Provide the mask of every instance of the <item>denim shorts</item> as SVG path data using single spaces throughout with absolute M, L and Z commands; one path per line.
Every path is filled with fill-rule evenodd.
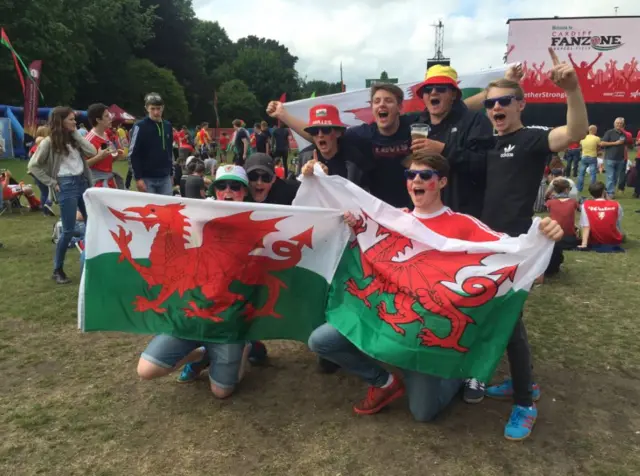
M 210 360 L 209 375 L 210 381 L 217 386 L 224 389 L 232 388 L 237 384 L 245 343 L 221 344 L 188 340 L 166 335 L 158 335 L 151 340 L 143 352 L 141 357 L 149 362 L 164 368 L 173 368 L 192 351 L 200 347 L 205 347 Z

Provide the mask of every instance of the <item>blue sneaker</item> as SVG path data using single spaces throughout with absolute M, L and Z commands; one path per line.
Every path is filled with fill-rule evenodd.
M 537 417 L 537 409 L 535 405 L 531 407 L 526 407 L 514 405 L 507 425 L 505 426 L 504 437 L 509 440 L 514 441 L 520 441 L 525 439 L 530 436 Z
M 486 390 L 486 395 L 491 398 L 505 400 L 513 398 L 513 388 L 511 379 L 506 379 L 503 383 L 496 385 L 489 386 Z M 534 402 L 540 400 L 541 392 L 540 387 L 537 383 L 533 383 L 532 388 L 532 399 Z
M 205 368 L 209 366 L 210 362 L 205 354 L 205 358 L 198 362 L 190 363 L 186 364 L 183 368 L 180 374 L 176 380 L 180 383 L 189 383 L 197 380 L 200 374 Z

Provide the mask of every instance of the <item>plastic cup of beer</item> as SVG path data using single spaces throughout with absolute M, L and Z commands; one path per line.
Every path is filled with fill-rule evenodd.
M 430 126 L 426 124 L 411 124 L 411 134 L 412 140 L 417 139 L 424 139 L 428 138 L 430 130 Z

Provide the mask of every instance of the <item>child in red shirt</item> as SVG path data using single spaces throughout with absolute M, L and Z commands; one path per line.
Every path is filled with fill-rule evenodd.
M 563 230 L 564 236 L 559 244 L 562 249 L 568 249 L 575 248 L 578 244 L 575 226 L 575 218 L 576 212 L 579 208 L 578 202 L 574 199 L 569 197 L 571 186 L 570 181 L 560 178 L 552 181 L 553 192 L 551 200 L 547 200 L 545 204 L 550 213 L 550 217 L 559 223 Z
M 623 214 L 623 209 L 619 203 L 609 198 L 605 190 L 605 185 L 599 181 L 590 185 L 589 191 L 594 199 L 585 201 L 582 206 L 580 225 L 582 229 L 582 243 L 578 248 L 584 248 L 595 245 L 620 245 L 624 239 L 624 235 L 621 229 L 621 221 Z
M 281 179 L 285 179 L 285 170 L 282 163 L 282 159 L 278 158 L 276 160 L 274 169 L 275 175 Z
M 96 155 L 87 159 L 87 164 L 90 168 L 92 172 L 93 186 L 97 187 L 114 188 L 124 188 L 124 185 L 118 186 L 122 179 L 113 172 L 113 162 L 124 157 L 124 151 L 117 148 L 115 138 L 111 130 L 112 116 L 105 104 L 91 104 L 87 110 L 87 116 L 92 127 L 91 131 L 87 134 L 86 138 L 98 151 Z

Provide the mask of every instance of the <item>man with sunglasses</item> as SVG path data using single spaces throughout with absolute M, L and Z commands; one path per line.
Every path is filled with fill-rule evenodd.
M 131 144 L 129 150 L 129 158 L 138 191 L 167 195 L 172 195 L 172 175 L 173 171 L 172 150 L 172 126 L 170 122 L 162 118 L 164 102 L 158 93 L 148 93 L 145 98 L 145 108 L 149 115 L 134 125 L 131 136 Z
M 559 61 L 554 51 L 550 49 L 553 66 L 551 73 L 551 80 L 565 92 L 567 99 L 567 125 L 552 129 L 539 126 L 524 127 L 521 116 L 525 106 L 524 92 L 518 82 L 503 79 L 490 83 L 486 89 L 486 98 L 484 102 L 487 114 L 497 133 L 495 146 L 488 154 L 487 182 L 482 221 L 492 229 L 515 237 L 527 232 L 532 222 L 533 208 L 544 169 L 552 153 L 565 150 L 570 143 L 581 140 L 588 131 L 587 111 L 575 70 L 569 65 Z M 537 410 L 533 402 L 540 397 L 540 388 L 533 383 L 531 355 L 525 327 L 521 317 L 516 325 L 507 349 L 512 378 L 487 389 L 486 395 L 494 398 L 514 400 L 511 416 L 505 428 L 504 437 L 510 440 L 521 440 L 529 437 L 537 416 Z M 476 403 L 482 400 L 484 386 L 481 382 L 478 386 Z
M 258 203 L 265 203 L 283 205 L 291 205 L 300 186 L 299 182 L 295 180 L 281 179 L 275 175 L 275 162 L 272 157 L 264 153 L 253 153 L 247 160 L 245 164 L 245 169 L 249 179 L 249 189 L 250 193 L 249 200 Z
M 407 394 L 410 410 L 416 420 L 422 422 L 432 421 L 453 399 L 463 384 L 462 379 L 446 379 L 404 369 L 402 378 L 399 373 L 392 373 L 363 353 L 329 323 L 325 323 L 312 332 L 307 345 L 322 357 L 339 365 L 346 371 L 360 377 L 370 385 L 367 396 L 353 407 L 354 412 L 361 415 L 376 414 L 396 400 Z M 404 184 L 414 205 L 413 215 L 421 223 L 438 234 L 449 238 L 475 242 L 497 241 L 507 236 L 493 231 L 472 216 L 454 212 L 442 202 L 442 191 L 447 186 L 449 167 L 448 160 L 439 155 L 422 151 L 414 153 L 405 163 L 410 167 L 404 173 Z M 562 228 L 553 220 L 546 218 L 540 223 L 540 229 L 545 236 L 556 241 L 562 237 Z M 353 226 L 358 222 L 353 214 L 347 212 L 344 217 L 348 225 Z
M 448 159 L 451 169 L 447 188 L 443 192 L 443 201 L 454 210 L 472 215 L 479 218 L 482 211 L 483 198 L 486 185 L 486 160 L 488 151 L 493 147 L 494 141 L 491 124 L 484 114 L 469 109 L 461 99 L 462 94 L 458 86 L 458 76 L 456 70 L 448 66 L 436 65 L 428 69 L 423 83 L 417 88 L 416 96 L 422 98 L 426 108 L 417 122 L 428 124 L 430 128 L 428 138 L 420 138 L 412 140 L 411 151 L 423 151 L 428 153 L 441 154 Z
M 328 175 L 338 175 L 366 189 L 366 174 L 371 166 L 365 162 L 364 157 L 360 150 L 348 141 L 342 141 L 343 135 L 348 126 L 341 121 L 338 109 L 334 106 L 329 104 L 321 104 L 310 109 L 309 116 L 309 122 L 304 131 L 311 136 L 313 144 L 305 149 L 300 153 L 297 174 L 305 172 L 312 173 L 313 163 L 318 162 L 325 166 Z

